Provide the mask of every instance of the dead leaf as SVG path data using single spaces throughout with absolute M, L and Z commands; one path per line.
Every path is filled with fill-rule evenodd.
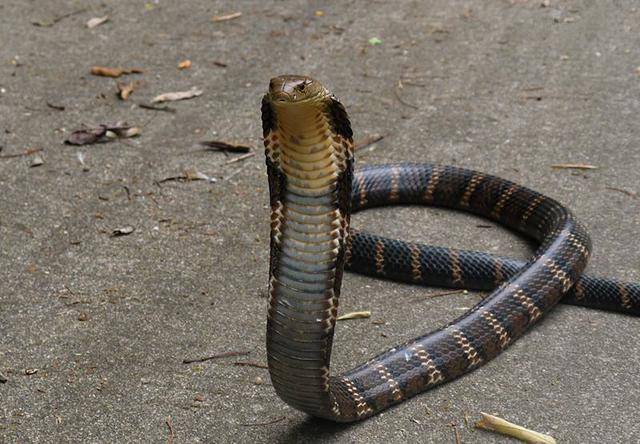
M 559 169 L 580 169 L 585 170 L 598 169 L 599 167 L 593 165 L 587 164 L 575 164 L 568 163 L 564 164 L 555 164 L 551 165 L 552 168 Z
M 94 28 L 103 24 L 109 20 L 109 16 L 105 16 L 101 17 L 94 17 L 87 21 L 86 26 L 86 27 L 90 29 Z
M 201 172 L 194 169 L 186 169 L 181 175 L 168 177 L 162 179 L 156 182 L 159 184 L 166 182 L 173 181 L 184 182 L 189 181 L 204 180 L 210 183 L 214 183 L 217 182 L 217 179 L 209 176 Z
M 75 145 L 81 145 L 92 144 L 97 142 L 105 135 L 107 130 L 105 126 L 102 125 L 96 128 L 92 128 L 74 131 L 70 135 L 65 141 L 66 144 Z
M 214 150 L 226 152 L 242 153 L 246 153 L 250 152 L 252 148 L 250 146 L 238 144 L 234 144 L 222 141 L 213 140 L 211 141 L 204 141 L 200 142 L 200 145 L 205 146 Z
M 141 69 L 137 68 L 115 68 L 99 66 L 93 66 L 90 70 L 90 74 L 97 76 L 109 77 L 113 78 L 117 78 L 123 75 L 130 74 L 139 74 L 145 72 Z
M 75 145 L 84 145 L 108 141 L 106 140 L 117 138 L 128 138 L 137 136 L 141 133 L 141 129 L 130 125 L 125 122 L 117 122 L 113 124 L 102 124 L 96 127 L 73 131 L 65 141 L 66 144 Z
M 118 97 L 122 100 L 127 100 L 137 87 L 138 86 L 138 82 L 131 82 L 127 83 L 123 82 L 119 82 L 117 83 L 118 91 Z
M 192 66 L 192 62 L 189 60 L 182 60 L 178 65 L 178 69 L 182 70 L 190 68 Z
M 203 94 L 203 91 L 195 87 L 194 87 L 187 91 L 177 92 L 164 93 L 159 95 L 152 99 L 151 103 L 158 103 L 162 102 L 183 100 L 192 98 L 197 97 Z
M 371 315 L 371 311 L 360 311 L 356 312 L 353 312 L 347 313 L 337 318 L 337 321 L 356 319 L 360 319 L 369 318 Z
M 556 444 L 556 440 L 551 436 L 530 430 L 507 421 L 501 418 L 481 412 L 482 418 L 480 421 L 476 422 L 475 427 L 481 429 L 500 433 L 504 435 L 513 437 L 528 443 L 547 444 Z
M 242 12 L 233 12 L 235 13 L 230 13 L 225 15 L 221 15 L 213 16 L 212 19 L 213 22 L 219 22 L 226 21 L 238 18 L 242 16 Z
M 111 237 L 115 237 L 128 235 L 134 232 L 135 228 L 131 226 L 125 226 L 123 227 L 114 229 L 111 234 Z

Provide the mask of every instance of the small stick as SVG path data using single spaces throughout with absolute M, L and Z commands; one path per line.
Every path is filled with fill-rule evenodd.
M 224 165 L 227 165 L 232 164 L 237 162 L 242 161 L 248 158 L 255 156 L 256 153 L 255 152 L 252 152 L 245 154 L 233 159 L 229 160 L 224 163 Z
M 369 318 L 371 315 L 371 311 L 360 311 L 356 312 L 351 312 L 338 317 L 336 320 L 338 321 L 356 319 L 360 319 Z
M 412 108 L 417 110 L 420 108 L 419 107 L 415 105 L 404 100 L 401 96 L 398 90 L 398 88 L 394 88 L 394 93 L 399 102 L 404 105 Z
M 551 436 L 530 430 L 507 421 L 501 418 L 481 412 L 482 418 L 480 421 L 476 422 L 475 427 L 486 430 L 501 433 L 501 434 L 513 437 L 528 443 L 543 444 L 556 444 L 556 440 Z
M 176 109 L 172 108 L 168 106 L 156 106 L 149 104 L 142 103 L 138 103 L 138 106 L 141 108 L 150 110 L 167 112 L 174 113 L 176 112 Z
M 455 290 L 445 291 L 437 293 L 432 294 L 425 297 L 422 297 L 414 299 L 414 301 L 421 301 L 449 295 L 460 294 L 467 294 L 469 290 Z
M 376 143 L 385 138 L 385 135 L 376 135 L 372 136 L 369 136 L 355 142 L 354 146 L 354 150 L 359 150 L 367 147 Z
M 199 362 L 205 362 L 211 360 L 228 357 L 241 356 L 245 356 L 250 354 L 250 351 L 233 351 L 221 353 L 206 357 L 201 358 L 187 359 L 183 359 L 183 364 L 187 364 Z
M 276 419 L 265 422 L 259 423 L 241 423 L 240 425 L 249 427 L 254 426 L 263 426 L 272 424 L 280 422 L 287 418 L 285 417 L 287 416 L 281 416 L 283 417 L 276 418 Z
M 610 190 L 617 191 L 625 194 L 631 197 L 636 198 L 638 197 L 638 194 L 635 192 L 628 190 L 627 190 L 620 188 L 607 186 L 606 188 Z
M 247 366 L 265 369 L 268 369 L 268 366 L 264 364 L 259 363 L 250 361 L 237 361 L 233 363 L 235 364 L 233 365 L 240 366 Z
M 25 151 L 23 153 L 0 155 L 0 159 L 8 159 L 13 158 L 24 157 L 29 156 L 35 153 L 42 151 L 42 148 L 33 148 Z
M 169 431 L 169 437 L 167 443 L 169 444 L 173 444 L 174 440 L 174 432 L 172 422 L 172 420 L 170 416 L 166 418 L 165 422 L 168 427 Z
M 598 169 L 598 167 L 593 165 L 585 164 L 574 164 L 569 163 L 565 164 L 555 164 L 551 165 L 552 168 L 557 169 L 581 169 L 583 170 Z

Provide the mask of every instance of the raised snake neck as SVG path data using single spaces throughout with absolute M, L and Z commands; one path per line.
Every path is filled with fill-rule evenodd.
M 271 225 L 267 351 L 271 380 L 278 395 L 291 406 L 315 416 L 345 423 L 365 418 L 429 388 L 454 379 L 488 362 L 524 333 L 548 311 L 575 285 L 590 255 L 590 238 L 565 207 L 552 199 L 508 181 L 490 175 L 454 167 L 411 164 L 372 167 L 371 171 L 354 176 L 352 132 L 345 108 L 316 81 L 304 76 L 282 76 L 273 79 L 261 106 L 271 205 Z M 438 285 L 498 288 L 461 317 L 442 328 L 393 348 L 340 376 L 330 376 L 329 365 L 344 263 L 359 272 L 427 283 L 429 247 L 404 243 L 348 231 L 353 197 L 355 209 L 401 203 L 436 205 L 468 211 L 498 222 L 533 239 L 541 244 L 533 258 L 524 266 L 478 253 L 449 250 L 437 257 L 445 262 Z M 489 285 L 482 270 L 488 263 L 496 267 Z M 638 302 L 638 288 L 630 286 L 623 289 L 632 293 L 632 303 Z M 584 288 L 579 296 L 585 300 Z

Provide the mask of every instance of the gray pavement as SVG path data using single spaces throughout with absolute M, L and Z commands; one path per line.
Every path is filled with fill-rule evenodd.
M 424 394 L 363 423 L 343 427 L 311 419 L 283 404 L 273 391 L 265 368 L 232 365 L 236 361 L 264 362 L 268 229 L 266 174 L 261 153 L 259 102 L 271 75 L 306 72 L 326 83 L 348 107 L 357 138 L 383 133 L 384 140 L 360 153 L 360 164 L 407 160 L 455 164 L 496 174 L 549 194 L 570 206 L 590 230 L 595 246 L 589 272 L 640 281 L 640 199 L 631 195 L 640 191 L 640 6 L 636 0 L 575 1 L 501 0 L 481 2 L 451 0 L 330 2 L 326 1 L 48 1 L 2 0 L 0 8 L 0 156 L 39 149 L 45 164 L 30 168 L 33 156 L 0 159 L 0 373 L 8 380 L 0 385 L 0 442 L 171 442 L 170 419 L 174 443 L 211 442 L 455 442 L 455 429 L 463 442 L 511 442 L 471 427 L 483 410 L 570 442 L 640 442 L 639 319 L 562 305 L 498 359 L 460 380 Z M 372 319 L 340 323 L 335 344 L 334 371 L 344 370 L 397 343 L 445 323 L 478 300 L 478 294 L 457 295 L 416 303 L 415 299 L 439 291 L 347 275 L 341 311 L 372 310 Z M 354 226 L 396 237 L 525 257 L 532 246 L 497 226 L 477 227 L 481 220 L 458 213 L 422 208 L 389 208 L 355 216 Z M 143 127 L 139 138 L 78 147 L 61 144 L 74 128 L 120 120 Z M 143 82 L 126 103 L 116 98 L 115 80 L 89 75 L 91 65 L 142 67 L 146 73 L 127 77 Z M 200 151 L 197 142 L 215 139 L 251 144 L 257 156 L 226 165 L 235 155 Z M 169 104 L 175 113 L 139 108 L 157 94 L 195 87 L 204 89 L 201 97 Z M 217 183 L 160 181 L 191 168 L 217 178 Z M 250 354 L 185 365 L 183 359 L 242 350 Z M 600 168 L 588 171 L 551 169 L 554 163 L 588 163 Z M 85 28 L 87 19 L 107 15 L 111 20 L 95 29 Z M 211 17 L 238 11 L 243 16 L 214 24 Z M 135 227 L 133 234 L 112 238 L 114 228 Z M 194 64 L 181 72 L 176 65 L 187 58 Z M 88 171 L 78 162 L 77 153 L 83 154 Z

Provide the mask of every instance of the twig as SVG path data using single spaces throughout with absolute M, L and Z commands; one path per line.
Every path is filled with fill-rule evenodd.
M 398 88 L 394 88 L 394 93 L 397 99 L 400 103 L 404 105 L 412 108 L 417 110 L 420 108 L 419 107 L 415 105 L 404 100 L 401 96 L 398 90 Z
M 77 10 L 61 15 L 54 17 L 48 22 L 44 20 L 40 21 L 32 21 L 33 25 L 41 27 L 50 27 L 54 25 L 64 19 L 69 17 L 83 13 L 88 10 L 86 8 Z
M 0 159 L 6 159 L 24 157 L 29 156 L 35 153 L 43 151 L 42 150 L 42 148 L 33 148 L 25 151 L 21 153 L 13 154 L 0 155 Z
M 552 168 L 557 169 L 579 169 L 583 170 L 598 169 L 598 167 L 593 165 L 587 164 L 575 164 L 568 163 L 564 164 L 555 164 L 551 165 Z
M 175 438 L 172 422 L 172 420 L 170 416 L 166 418 L 165 422 L 169 430 L 169 437 L 167 443 L 169 444 L 173 444 L 174 442 L 174 436 Z
M 385 135 L 372 135 L 374 136 L 369 136 L 355 142 L 354 145 L 354 150 L 357 150 L 365 148 L 376 143 L 380 141 L 386 137 Z
M 482 418 L 480 421 L 476 422 L 475 427 L 478 428 L 499 433 L 516 438 L 527 443 L 546 444 L 555 444 L 556 440 L 551 436 L 530 430 L 507 421 L 501 418 L 481 412 Z
M 226 152 L 247 153 L 251 151 L 251 147 L 247 145 L 238 144 L 234 144 L 222 141 L 213 140 L 211 141 L 203 141 L 199 142 L 200 145 L 214 150 Z
M 633 198 L 637 198 L 638 197 L 638 193 L 628 190 L 620 188 L 607 186 L 606 189 L 607 189 L 620 192 L 625 194 Z
M 229 352 L 226 352 L 213 355 L 207 357 L 190 359 L 183 359 L 183 364 L 187 364 L 199 362 L 205 362 L 211 360 L 228 357 L 241 356 L 245 356 L 250 354 L 250 351 L 233 351 Z
M 451 426 L 453 430 L 454 431 L 456 444 L 460 444 L 462 443 L 459 431 L 456 423 L 451 423 Z
M 231 20 L 238 18 L 242 16 L 242 12 L 233 12 L 235 13 L 231 13 L 223 15 L 214 16 L 212 19 L 213 22 L 219 22 Z
M 351 312 L 338 317 L 336 320 L 338 321 L 356 319 L 360 319 L 369 318 L 371 315 L 371 311 L 360 311 L 356 312 Z
M 229 160 L 224 163 L 224 165 L 227 165 L 232 164 L 237 162 L 242 161 L 251 157 L 255 156 L 256 153 L 254 152 L 250 152 L 248 153 L 233 159 Z
M 239 366 L 247 366 L 259 368 L 264 369 L 268 369 L 268 366 L 264 364 L 259 363 L 250 361 L 238 361 L 234 362 L 234 365 Z
M 432 294 L 425 297 L 422 297 L 414 299 L 414 301 L 421 301 L 435 298 L 449 295 L 460 294 L 467 294 L 469 290 L 450 290 Z
M 242 423 L 239 425 L 248 427 L 255 426 L 263 426 L 272 424 L 280 422 L 287 418 L 285 417 L 287 416 L 281 416 L 283 417 L 276 418 L 276 419 L 265 422 L 257 423 Z
M 172 113 L 176 113 L 176 109 L 172 108 L 168 106 L 156 106 L 149 104 L 142 103 L 138 103 L 138 106 L 141 108 L 150 110 L 168 112 Z

